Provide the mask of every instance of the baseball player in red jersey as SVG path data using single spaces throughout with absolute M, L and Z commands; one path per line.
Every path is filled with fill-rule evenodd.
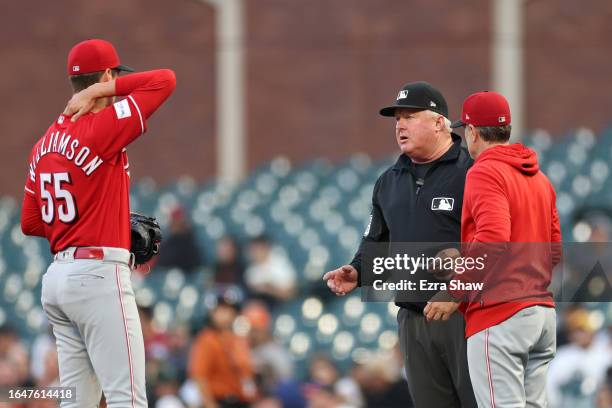
M 480 92 L 471 95 L 464 101 L 461 120 L 454 123 L 452 127 L 465 127 L 465 138 L 469 152 L 475 162 L 467 174 L 462 212 L 462 229 L 463 257 L 486 256 L 486 268 L 470 267 L 454 278 L 461 283 L 482 283 L 482 289 L 478 291 L 451 288 L 450 293 L 456 301 L 446 302 L 430 302 L 424 312 L 429 320 L 445 319 L 459 307 L 466 320 L 467 356 L 471 381 L 479 408 L 502 408 L 519 407 L 548 408 L 546 389 L 547 369 L 556 351 L 556 316 L 554 299 L 548 288 L 551 283 L 553 268 L 562 258 L 562 239 L 554 188 L 544 173 L 540 171 L 536 152 L 519 143 L 510 144 L 511 126 L 511 114 L 508 102 L 503 95 L 493 92 Z
M 106 41 L 95 39 L 82 42 L 73 47 L 68 57 L 68 74 L 75 92 L 67 107 L 35 145 L 30 155 L 22 211 L 21 223 L 23 234 L 44 237 L 49 240 L 54 259 L 43 278 L 41 301 L 56 337 L 61 386 L 76 387 L 76 401 L 63 401 L 61 407 L 97 407 L 103 390 L 108 407 L 146 407 L 144 346 L 141 328 L 131 282 L 129 168 L 126 146 L 146 131 L 146 121 L 174 90 L 176 81 L 172 70 L 162 69 L 116 77 L 119 71 L 133 71 L 121 64 L 113 45 Z M 115 96 L 126 97 L 116 103 Z

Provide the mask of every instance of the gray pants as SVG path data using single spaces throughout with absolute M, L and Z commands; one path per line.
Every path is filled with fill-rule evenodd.
M 406 371 L 409 388 L 416 408 L 473 408 L 477 406 L 470 380 L 467 361 L 465 334 L 465 322 L 463 316 L 459 313 L 454 313 L 448 321 L 427 322 L 423 314 L 416 311 L 400 308 L 397 318 L 398 320 L 400 347 L 405 358 Z
M 129 252 L 123 249 L 104 248 L 105 260 L 76 260 L 72 258 L 74 247 L 59 253 L 43 277 L 41 297 L 43 308 L 52 326 L 57 345 L 60 379 L 61 386 L 76 387 L 76 401 L 60 403 L 62 408 L 73 407 L 84 408 L 97 407 L 103 390 L 109 408 L 147 407 L 145 387 L 145 361 L 142 331 L 130 279 Z
M 542 408 L 547 407 L 546 388 L 546 381 L 548 365 L 555 355 L 556 345 L 556 315 L 554 307 L 533 306 L 520 311 L 506 321 L 471 336 L 468 340 L 468 359 L 470 375 L 478 403 L 479 408 L 504 408 L 525 407 Z

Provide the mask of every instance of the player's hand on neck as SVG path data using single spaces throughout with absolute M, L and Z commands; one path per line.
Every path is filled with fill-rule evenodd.
M 79 92 L 74 94 L 68 103 L 63 113 L 65 116 L 72 116 L 71 121 L 74 122 L 81 116 L 90 112 L 96 113 L 113 103 L 114 97 L 116 92 L 115 85 L 115 80 L 110 69 L 107 69 L 98 82 Z

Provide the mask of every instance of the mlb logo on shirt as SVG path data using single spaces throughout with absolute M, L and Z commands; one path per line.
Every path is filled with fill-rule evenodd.
M 454 198 L 438 197 L 437 198 L 433 198 L 432 201 L 431 210 L 436 211 L 452 211 L 454 207 Z

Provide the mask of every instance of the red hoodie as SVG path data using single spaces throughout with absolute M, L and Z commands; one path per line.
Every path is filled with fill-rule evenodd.
M 562 242 L 556 204 L 556 194 L 549 180 L 539 169 L 536 152 L 520 144 L 495 146 L 484 151 L 477 159 L 467 174 L 462 213 L 462 241 L 474 255 L 488 247 L 480 243 L 501 243 L 488 246 L 493 253 L 502 246 L 506 247 L 504 255 L 498 254 L 500 261 L 495 265 L 494 258 L 489 258 L 481 275 L 471 270 L 460 276 L 460 281 L 483 282 L 485 289 L 477 300 L 463 305 L 460 309 L 466 316 L 466 337 L 503 322 L 520 310 L 535 305 L 555 306 L 548 288 L 551 280 L 553 266 L 560 260 L 560 246 L 548 244 Z M 450 291 L 455 298 L 461 298 L 469 293 L 464 291 Z M 540 243 L 528 245 L 519 243 Z

